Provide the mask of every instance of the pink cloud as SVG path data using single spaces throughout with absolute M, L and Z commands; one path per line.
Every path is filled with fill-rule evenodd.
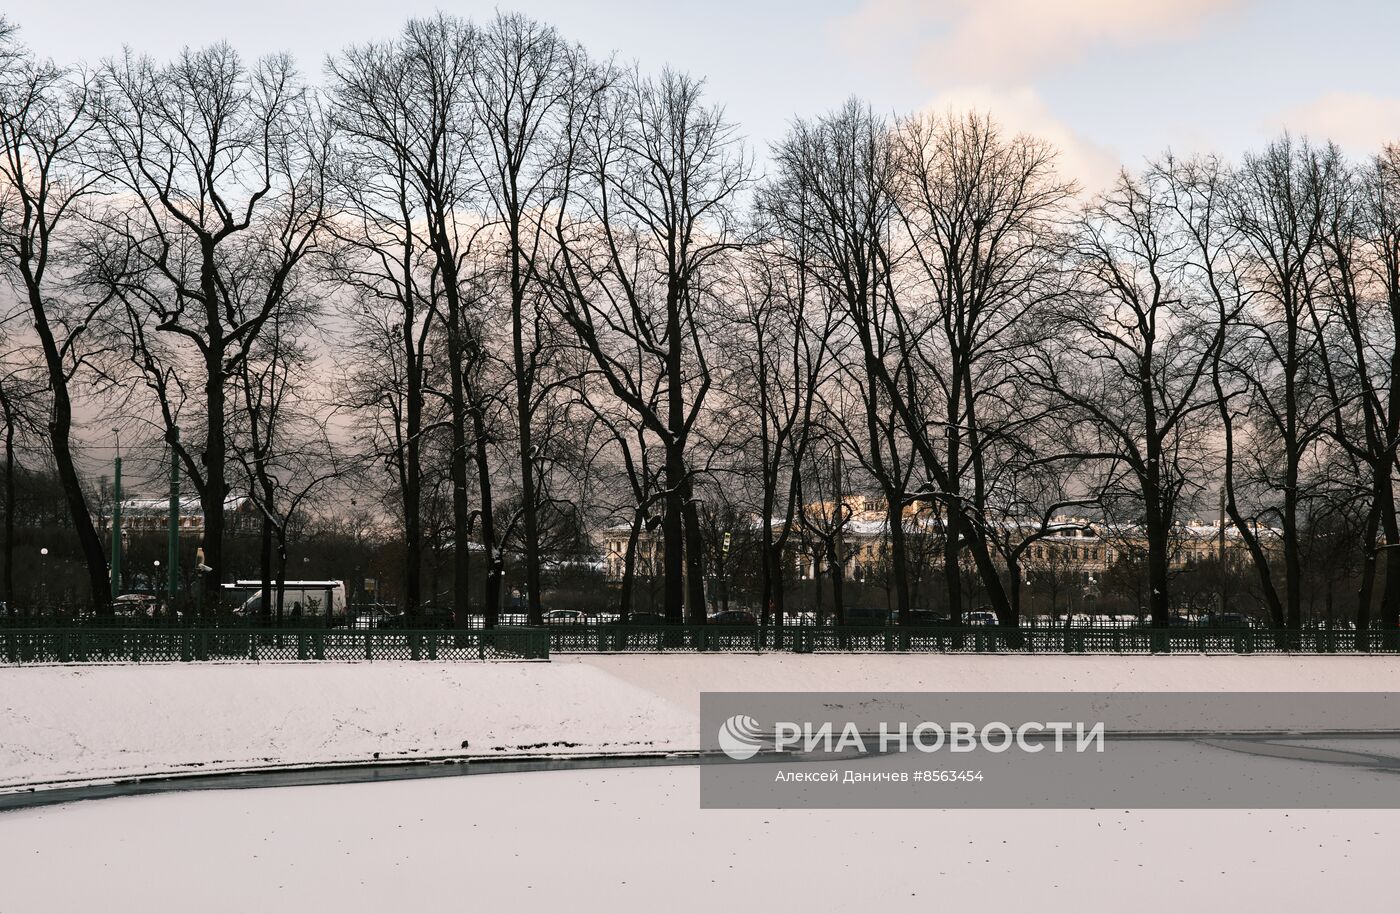
M 836 24 L 836 39 L 859 53 L 887 53 L 892 46 L 915 53 L 916 67 L 932 79 L 974 82 L 1016 82 L 1049 66 L 1061 65 L 1096 47 L 1144 44 L 1194 35 L 1217 15 L 1242 7 L 1250 0 L 943 0 L 937 3 L 914 0 L 865 0 L 859 8 Z
M 1062 176 L 1075 180 L 1087 195 L 1106 189 L 1116 177 L 1121 165 L 1120 157 L 1112 150 L 1085 138 L 1056 116 L 1034 89 L 1026 86 L 1002 88 L 984 87 L 964 87 L 939 93 L 924 109 L 935 113 L 972 111 L 987 114 L 1009 133 L 1024 133 L 1053 144 L 1058 151 L 1056 166 Z
M 1286 129 L 1295 134 L 1304 134 L 1316 141 L 1331 140 L 1355 154 L 1369 155 L 1379 152 L 1385 144 L 1400 142 L 1400 98 L 1362 93 L 1331 92 L 1284 112 L 1263 127 L 1270 133 Z

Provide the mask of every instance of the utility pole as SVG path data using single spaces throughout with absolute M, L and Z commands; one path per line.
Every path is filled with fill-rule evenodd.
M 168 606 L 172 619 L 174 617 L 178 586 L 179 553 L 178 548 L 180 506 L 179 462 L 177 445 L 179 438 L 179 428 L 175 426 L 172 432 L 168 518 L 167 569 L 168 574 L 167 587 Z
M 1222 485 L 1219 498 L 1218 533 L 1218 562 L 1220 578 L 1219 601 L 1218 612 L 1224 613 L 1227 605 L 1228 571 L 1226 560 L 1226 491 Z
M 119 429 L 113 429 L 116 442 L 116 455 L 114 461 L 114 475 L 113 504 L 111 516 L 112 537 L 110 573 L 111 598 L 114 602 L 121 592 L 121 505 L 122 501 L 121 480 L 122 459 L 120 452 Z
M 835 500 L 834 517 L 837 525 L 834 534 L 835 556 L 836 568 L 831 569 L 833 576 L 833 606 L 838 624 L 845 624 L 844 588 L 840 583 L 845 573 L 846 556 L 843 532 L 846 520 L 846 507 L 843 480 L 843 469 L 841 443 L 837 441 L 834 446 L 832 465 L 833 483 L 833 491 Z

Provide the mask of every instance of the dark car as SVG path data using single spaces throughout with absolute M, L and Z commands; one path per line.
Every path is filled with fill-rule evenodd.
M 609 624 L 620 625 L 661 625 L 666 624 L 666 620 L 664 616 L 660 614 L 647 612 L 634 612 L 629 614 L 626 620 L 619 618 L 614 620 Z
M 375 627 L 381 629 L 445 629 L 453 627 L 454 615 L 451 609 L 435 607 L 421 607 L 416 619 L 410 619 L 406 613 L 398 613 L 386 616 L 378 621 Z
M 883 625 L 887 623 L 889 616 L 889 609 L 882 607 L 847 607 L 844 612 L 844 620 L 846 625 Z
M 1228 612 L 1224 613 L 1212 613 L 1209 617 L 1209 625 L 1218 627 L 1239 628 L 1252 626 L 1252 622 L 1250 617 L 1242 613 Z
M 912 626 L 933 626 L 949 624 L 950 620 L 946 614 L 925 610 L 911 610 L 908 615 L 908 624 Z M 897 614 L 894 618 L 897 623 Z
M 727 625 L 757 625 L 757 619 L 754 613 L 744 610 L 728 610 L 711 614 L 707 620 L 710 624 Z

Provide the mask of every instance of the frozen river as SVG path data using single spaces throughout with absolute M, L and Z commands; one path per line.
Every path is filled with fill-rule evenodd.
M 493 775 L 357 785 L 218 791 L 106 800 L 0 814 L 1 912 L 177 912 L 594 911 L 855 911 L 879 903 L 881 910 L 1078 911 L 1306 910 L 1327 908 L 1343 896 L 1356 900 L 1389 898 L 1400 811 L 702 810 L 698 807 L 698 768 L 680 767 Z

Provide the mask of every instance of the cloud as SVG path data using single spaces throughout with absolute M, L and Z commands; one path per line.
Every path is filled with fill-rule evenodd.
M 1024 133 L 1053 144 L 1059 151 L 1057 166 L 1059 173 L 1078 182 L 1086 194 L 1092 194 L 1108 187 L 1116 177 L 1121 165 L 1120 157 L 1110 149 L 1085 139 L 1057 117 L 1033 88 L 1026 86 L 1007 88 L 982 86 L 961 88 L 938 93 L 925 108 L 937 114 L 973 111 L 987 114 L 1009 133 Z
M 1364 93 L 1330 92 L 1280 114 L 1263 127 L 1270 132 L 1285 130 L 1295 134 L 1304 134 L 1316 141 L 1332 140 L 1352 153 L 1369 155 L 1379 152 L 1386 143 L 1400 142 L 1400 98 L 1374 95 Z
M 1050 67 L 1062 66 L 1096 47 L 1137 45 L 1195 35 L 1211 18 L 1242 6 L 1250 0 L 939 0 L 864 0 L 854 12 L 838 20 L 833 31 L 839 42 L 860 55 L 913 52 L 916 68 L 928 78 L 940 81 L 1014 83 Z

